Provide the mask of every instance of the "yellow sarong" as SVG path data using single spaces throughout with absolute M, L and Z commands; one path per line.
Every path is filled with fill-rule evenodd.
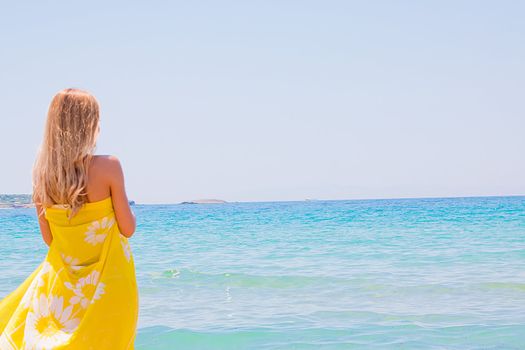
M 19 287 L 0 302 L 0 350 L 39 349 L 69 349 L 118 350 L 133 349 L 138 313 L 138 295 L 133 258 L 127 238 L 120 234 L 113 209 L 111 196 L 101 201 L 86 203 L 72 219 L 68 220 L 70 209 L 56 205 L 46 209 L 45 216 L 49 223 L 53 237 L 52 243 L 45 259 Z

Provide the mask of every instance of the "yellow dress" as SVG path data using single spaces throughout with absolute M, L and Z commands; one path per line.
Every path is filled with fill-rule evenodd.
M 0 350 L 53 349 L 69 349 L 118 350 L 133 349 L 138 315 L 138 295 L 133 258 L 127 239 L 120 234 L 114 213 L 111 196 L 101 201 L 86 203 L 72 219 L 68 220 L 69 208 L 57 205 L 46 209 L 45 216 L 49 223 L 54 238 L 45 259 L 19 287 L 0 302 Z

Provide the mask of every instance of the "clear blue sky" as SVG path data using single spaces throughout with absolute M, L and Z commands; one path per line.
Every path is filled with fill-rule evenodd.
M 102 106 L 102 125 L 98 153 L 118 155 L 124 167 L 129 197 L 143 203 L 162 203 L 201 198 L 220 198 L 228 201 L 326 199 L 525 194 L 525 168 L 523 154 L 525 147 L 525 1 L 384 1 L 145 1 L 107 2 L 41 1 L 30 4 L 14 1 L 2 4 L 0 11 L 0 94 L 1 98 L 0 135 L 0 193 L 28 193 L 31 189 L 30 172 L 41 137 L 48 104 L 54 92 L 66 87 L 80 87 L 95 93 Z

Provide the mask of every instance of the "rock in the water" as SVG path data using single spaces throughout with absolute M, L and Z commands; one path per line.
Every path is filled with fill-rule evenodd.
M 218 204 L 227 203 L 226 201 L 217 199 L 196 199 L 198 200 L 184 201 L 179 204 Z

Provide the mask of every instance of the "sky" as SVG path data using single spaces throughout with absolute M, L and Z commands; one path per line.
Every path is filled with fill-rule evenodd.
M 96 153 L 112 154 L 121 159 L 129 198 L 139 203 L 170 203 L 203 198 L 216 198 L 231 201 L 253 201 L 509 195 L 525 195 L 525 167 L 522 154 L 525 149 L 525 1 L 254 1 L 95 1 L 83 2 L 63 1 L 3 2 L 0 6 L 0 193 L 29 193 L 31 189 L 31 170 L 42 136 L 48 105 L 55 92 L 67 87 L 83 88 L 94 94 L 101 104 L 101 130 Z

